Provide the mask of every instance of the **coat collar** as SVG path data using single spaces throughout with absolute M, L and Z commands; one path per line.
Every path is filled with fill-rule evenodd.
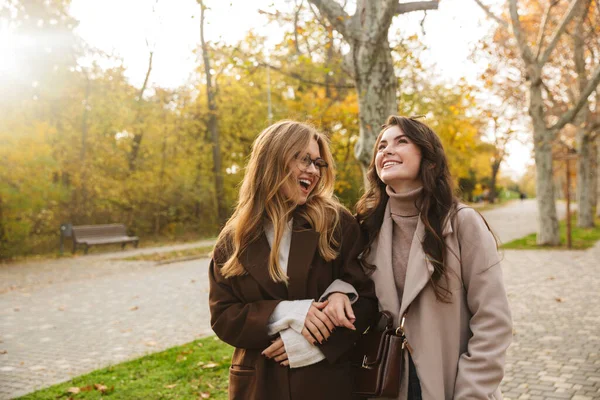
M 371 277 L 375 284 L 376 292 L 379 301 L 380 309 L 390 311 L 394 316 L 396 325 L 410 305 L 424 288 L 429 281 L 434 269 L 423 250 L 422 244 L 425 234 L 425 226 L 419 217 L 409 253 L 404 290 L 401 303 L 398 299 L 397 290 L 393 273 L 392 258 L 393 221 L 390 212 L 390 205 L 388 202 L 384 215 L 384 219 L 377 237 L 371 246 L 371 251 L 367 259 L 369 263 L 377 266 Z M 441 234 L 445 237 L 453 232 L 452 224 L 446 220 Z
M 259 284 L 265 291 L 275 299 L 288 299 L 288 291 L 285 284 L 280 282 L 274 282 L 271 278 L 268 271 L 268 266 L 270 251 L 270 247 L 264 231 L 258 239 L 248 245 L 246 249 L 240 256 L 240 261 L 245 269 Z
M 271 250 L 264 231 L 256 241 L 250 244 L 240 257 L 241 263 L 251 276 L 275 299 L 287 299 L 292 300 L 305 299 L 307 295 L 307 278 L 318 243 L 319 235 L 306 220 L 295 213 L 287 270 L 289 280 L 287 287 L 284 283 L 274 282 L 271 278 L 268 271 L 269 254 Z

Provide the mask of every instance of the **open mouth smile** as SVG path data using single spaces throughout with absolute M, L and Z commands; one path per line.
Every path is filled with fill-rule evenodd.
M 303 193 L 308 194 L 313 184 L 313 181 L 309 179 L 305 178 L 302 178 L 298 180 L 298 182 L 301 188 L 302 192 L 305 192 Z
M 382 169 L 385 169 L 390 168 L 394 166 L 403 164 L 402 162 L 398 161 L 388 160 L 390 161 L 385 161 L 383 164 Z

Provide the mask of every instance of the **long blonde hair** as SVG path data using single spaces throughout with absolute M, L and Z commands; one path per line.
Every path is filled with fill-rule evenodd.
M 333 236 L 339 222 L 340 203 L 333 194 L 335 175 L 333 167 L 333 159 L 327 138 L 310 125 L 293 121 L 284 120 L 271 125 L 261 132 L 253 144 L 252 150 L 239 193 L 239 199 L 235 211 L 221 232 L 217 241 L 218 245 L 225 244 L 225 254 L 231 255 L 223 265 L 221 272 L 225 278 L 247 274 L 239 259 L 243 251 L 263 233 L 265 222 L 270 221 L 274 228 L 274 236 L 268 264 L 269 274 L 274 281 L 287 283 L 288 278 L 279 265 L 279 248 L 286 225 L 292 215 L 305 219 L 319 235 L 318 247 L 320 255 L 327 261 L 335 259 L 338 254 L 336 249 L 340 243 Z M 294 160 L 306 149 L 313 138 L 318 142 L 321 157 L 331 166 L 322 170 L 320 179 L 303 206 L 296 206 L 283 193 L 282 187 L 287 183 L 295 185 L 292 167 Z

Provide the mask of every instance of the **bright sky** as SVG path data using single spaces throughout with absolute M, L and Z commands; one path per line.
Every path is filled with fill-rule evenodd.
M 166 87 L 176 87 L 187 82 L 196 65 L 195 56 L 192 52 L 199 45 L 199 25 L 200 9 L 195 0 L 72 0 L 71 14 L 80 21 L 77 31 L 88 43 L 102 50 L 120 56 L 124 61 L 128 76 L 133 84 L 140 86 L 147 68 L 148 56 L 147 40 L 154 49 L 153 68 L 150 84 Z M 467 59 L 474 42 L 482 37 L 490 23 L 473 0 L 443 0 L 438 11 L 429 11 L 424 25 L 426 34 L 423 38 L 429 49 L 428 61 L 435 63 L 443 79 L 454 81 L 464 76 L 472 82 L 485 66 L 478 66 Z M 272 10 L 278 7 L 288 9 L 291 0 L 205 0 L 208 7 L 205 34 L 207 40 L 220 40 L 230 43 L 240 41 L 251 28 L 258 33 L 269 35 L 274 44 L 283 33 L 277 25 L 267 25 L 266 18 L 258 13 L 259 9 Z M 531 148 L 515 142 L 503 169 L 504 173 L 516 177 L 523 173 L 527 164 L 531 162 Z M 391 32 L 395 32 L 398 26 L 402 26 L 403 31 L 420 32 L 421 13 L 415 13 L 396 19 Z

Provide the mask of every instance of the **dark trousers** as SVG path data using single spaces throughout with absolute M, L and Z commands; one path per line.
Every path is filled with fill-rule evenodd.
M 419 380 L 415 365 L 409 352 L 409 366 L 408 389 L 408 400 L 422 400 L 420 381 Z

